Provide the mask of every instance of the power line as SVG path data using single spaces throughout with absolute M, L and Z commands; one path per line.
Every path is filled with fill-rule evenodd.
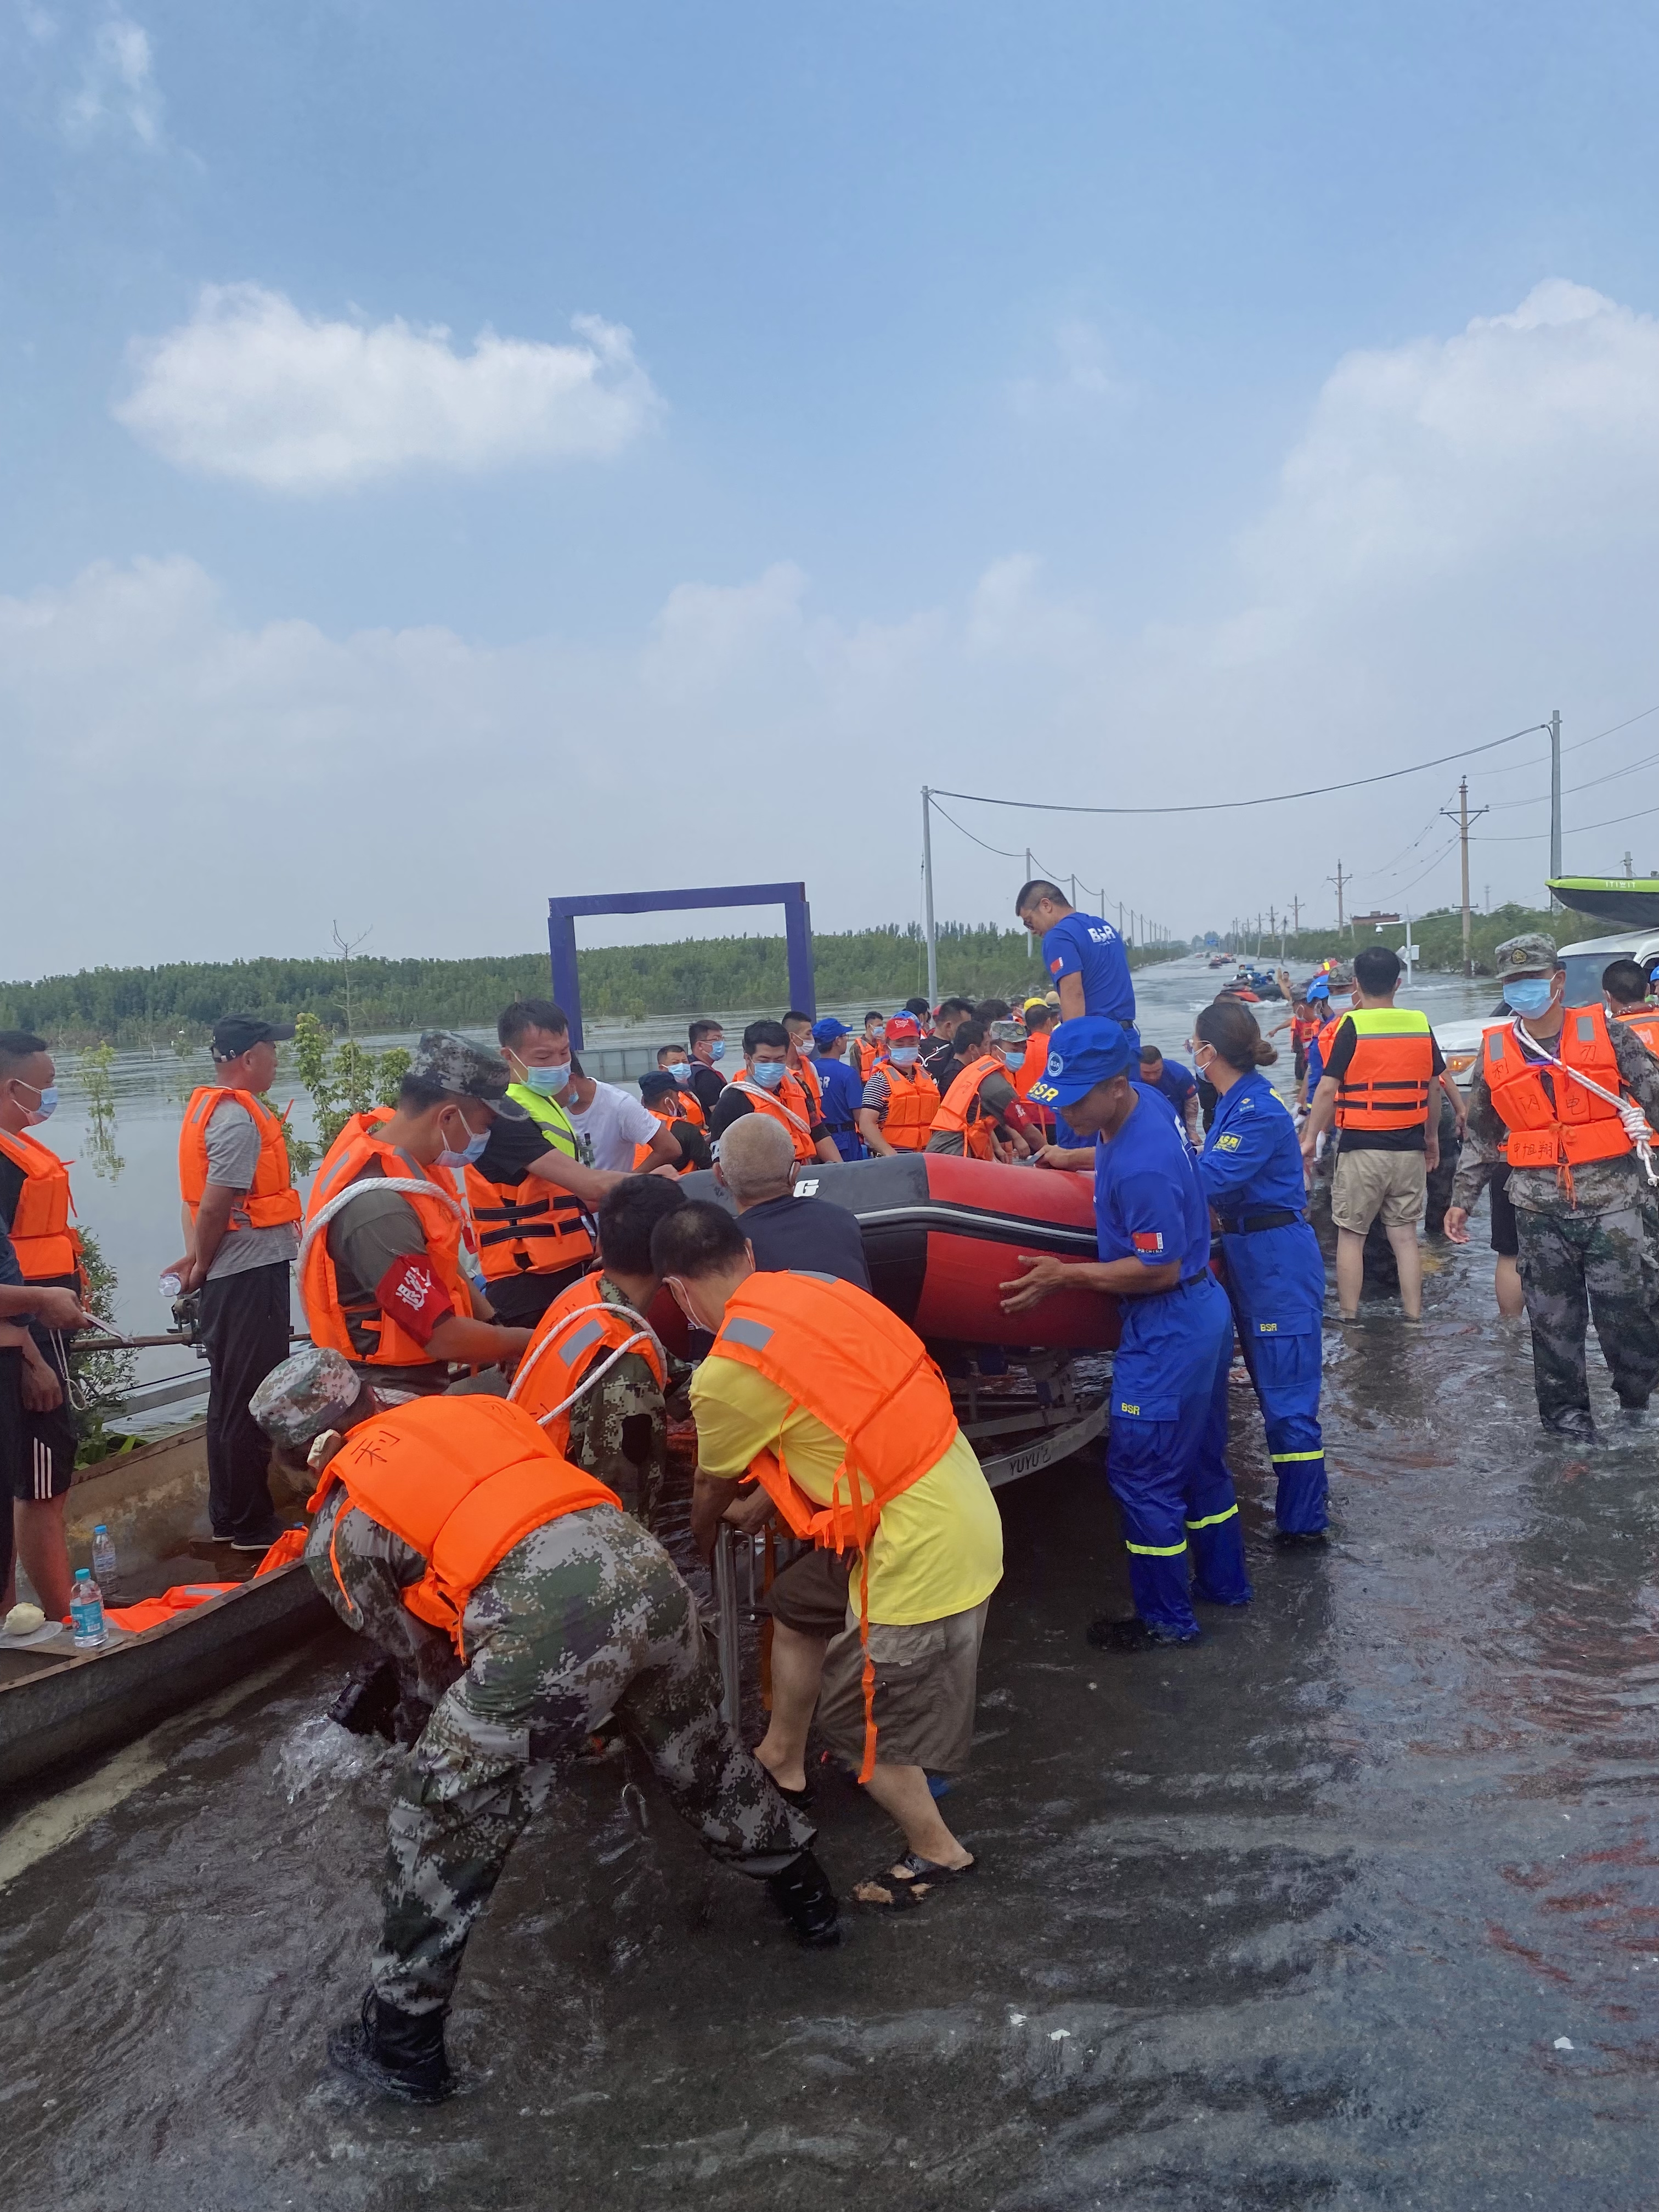
M 1562 748 L 1563 756 L 1575 752 L 1631 726 L 1635 723 L 1659 712 L 1658 703 L 1625 720 Z M 1534 763 L 1525 761 L 1492 768 L 1486 772 L 1490 775 L 1497 776 L 1522 772 Z M 1511 802 L 1516 805 L 1528 802 Z
M 1659 811 L 1659 805 L 1643 810 L 1638 810 L 1587 824 L 1574 825 L 1563 830 L 1564 836 L 1572 836 L 1609 826 L 1618 826 L 1628 821 L 1642 818 Z M 1482 839 L 1478 842 L 1535 842 L 1549 835 L 1546 830 L 1538 832 Z
M 1076 805 L 1048 801 L 1025 801 L 951 791 L 942 793 L 965 802 L 993 805 L 1027 811 L 1043 811 L 1094 815 L 1129 816 L 1184 814 L 1199 811 L 1232 811 L 1308 799 L 1392 781 L 1452 762 L 1458 762 L 1549 727 L 1542 724 L 1528 726 L 1504 737 L 1407 767 L 1328 786 L 1228 801 L 1202 802 L 1175 805 L 1135 806 Z

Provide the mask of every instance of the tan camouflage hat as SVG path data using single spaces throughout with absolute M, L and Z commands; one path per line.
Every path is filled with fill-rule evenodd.
M 1559 964 L 1556 945 L 1545 934 L 1528 932 L 1499 944 L 1495 953 L 1495 975 L 1499 981 L 1523 975 L 1551 974 Z
M 362 1389 L 362 1380 L 343 1355 L 330 1347 L 310 1346 L 289 1358 L 265 1377 L 249 1401 L 249 1410 L 262 1430 L 276 1444 L 292 1447 L 304 1446 L 331 1428 L 337 1428 Z
M 471 1097 L 490 1105 L 497 1114 L 507 1119 L 526 1120 L 526 1109 L 506 1096 L 513 1079 L 510 1066 L 502 1056 L 453 1030 L 430 1030 L 421 1034 L 409 1068 L 410 1075 L 459 1096 Z

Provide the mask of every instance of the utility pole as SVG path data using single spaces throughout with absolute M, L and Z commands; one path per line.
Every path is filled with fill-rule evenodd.
M 1070 878 L 1070 884 L 1071 903 L 1075 908 L 1077 897 L 1077 879 L 1075 872 L 1073 872 Z
M 1117 902 L 1118 923 L 1118 934 L 1121 941 L 1124 939 L 1124 909 L 1122 902 Z
M 1341 861 L 1339 858 L 1336 877 L 1326 879 L 1334 884 L 1337 896 L 1338 918 L 1338 929 L 1340 933 L 1345 926 L 1344 904 L 1344 894 L 1345 882 L 1351 883 L 1352 876 L 1345 878 Z
M 1627 848 L 1623 855 L 1624 870 L 1626 879 L 1632 879 L 1633 876 L 1632 854 Z
M 1468 848 L 1469 821 L 1479 818 L 1488 810 L 1483 806 L 1471 817 L 1468 803 L 1468 783 L 1466 775 L 1460 781 L 1458 812 L 1455 815 L 1448 809 L 1439 810 L 1446 818 L 1456 821 L 1460 828 L 1462 916 L 1462 971 L 1466 979 L 1473 975 Z
M 1300 929 L 1299 920 L 1299 896 L 1293 895 L 1292 903 L 1293 912 L 1292 934 L 1294 939 L 1299 939 Z
M 1557 708 L 1553 710 L 1549 726 L 1551 749 L 1551 793 L 1550 874 L 1553 878 L 1559 877 L 1562 872 L 1562 860 L 1560 711 Z M 1550 903 L 1553 909 L 1559 907 L 1560 902 L 1553 891 Z
M 931 851 L 931 795 L 929 787 L 923 786 L 921 793 L 923 819 L 923 870 L 927 981 L 927 994 L 930 1006 L 937 1006 L 939 998 L 933 867 Z
M 1033 867 L 1031 849 L 1028 847 L 1025 850 L 1025 877 L 1027 883 L 1032 879 Z M 1035 957 L 1037 939 L 1028 931 L 1026 947 L 1028 962 Z

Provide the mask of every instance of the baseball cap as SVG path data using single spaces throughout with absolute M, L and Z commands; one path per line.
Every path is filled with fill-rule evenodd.
M 1128 1035 L 1117 1021 L 1103 1017 L 1085 1015 L 1060 1024 L 1051 1034 L 1049 1056 L 1042 1076 L 1030 1086 L 1030 1097 L 1041 1103 L 1065 1106 L 1076 1103 L 1099 1085 L 1128 1071 L 1133 1054 Z
M 341 1353 L 331 1348 L 313 1346 L 297 1352 L 274 1369 L 259 1385 L 248 1402 L 252 1418 L 274 1443 L 292 1447 L 307 1444 L 331 1428 L 337 1428 L 360 1394 L 363 1381 Z
M 884 1035 L 887 1040 L 920 1038 L 921 1033 L 920 1024 L 915 1017 L 900 1012 L 888 1018 L 884 1026 Z
M 295 1035 L 294 1024 L 277 1024 L 257 1017 L 234 1014 L 223 1017 L 214 1024 L 210 1048 L 214 1059 L 222 1060 L 235 1059 L 258 1044 L 290 1039 Z
M 1495 956 L 1495 972 L 1498 980 L 1528 975 L 1550 974 L 1559 963 L 1557 949 L 1553 940 L 1541 933 L 1525 933 L 1498 945 Z
M 1305 995 L 1310 1003 L 1316 1000 L 1328 1000 L 1330 994 L 1328 980 L 1324 975 L 1316 976 L 1308 985 Z
M 811 1032 L 816 1041 L 821 1044 L 827 1044 L 849 1033 L 848 1027 L 832 1016 L 824 1016 L 814 1023 Z
M 666 1070 L 649 1072 L 640 1079 L 639 1086 L 640 1096 L 642 1103 L 648 1103 L 651 1099 L 677 1094 L 678 1087 L 672 1075 Z
M 506 1096 L 513 1076 L 506 1060 L 498 1054 L 468 1040 L 459 1033 L 445 1030 L 432 1030 L 421 1034 L 409 1068 L 410 1076 L 459 1096 L 470 1097 L 490 1105 L 501 1116 L 514 1120 L 529 1119 L 526 1109 Z

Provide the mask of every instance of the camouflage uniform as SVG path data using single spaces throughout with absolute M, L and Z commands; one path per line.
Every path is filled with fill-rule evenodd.
M 421 1556 L 360 1510 L 342 1513 L 346 1492 L 337 1485 L 318 1514 L 305 1556 L 319 1586 L 343 1618 L 393 1653 L 437 1698 L 436 1709 L 402 1770 L 389 1818 L 383 1925 L 370 1976 L 378 1998 L 407 2014 L 434 2014 L 449 2004 L 469 1931 L 489 1900 L 514 1843 L 556 1780 L 609 1714 L 644 1750 L 672 1801 L 714 1856 L 760 1880 L 784 1870 L 814 1839 L 813 1826 L 787 1804 L 720 1720 L 719 1668 L 704 1639 L 691 1593 L 659 1545 L 635 1522 L 605 1505 L 566 1515 L 531 1532 L 472 1593 L 463 1628 L 471 1662 L 460 1674 L 448 1638 L 410 1614 L 399 1595 L 425 1571 Z
M 663 1394 L 644 1356 L 629 1352 L 570 1407 L 570 1437 L 564 1455 L 618 1493 L 624 1508 L 649 1528 L 655 1519 L 666 1463 L 666 1425 Z M 604 1303 L 613 1307 L 627 1307 L 629 1302 L 609 1279 L 601 1275 L 599 1291 Z M 603 1346 L 594 1357 L 601 1364 L 610 1354 Z M 670 1363 L 669 1388 L 674 1388 L 674 1363 Z
M 1659 1382 L 1659 1267 L 1656 1267 L 1651 1191 L 1638 1158 L 1630 1154 L 1574 1167 L 1570 1188 L 1554 1169 L 1511 1169 L 1508 1190 L 1516 1212 L 1521 1276 L 1532 1334 L 1535 1385 L 1540 1417 L 1547 1426 L 1574 1431 L 1584 1426 L 1589 1406 L 1586 1364 L 1586 1328 L 1591 1318 L 1620 1405 L 1639 1408 Z M 1468 1123 L 1450 1204 L 1468 1210 L 1504 1161 L 1504 1129 L 1482 1073 L 1471 1092 Z M 1659 1062 L 1633 1031 L 1614 1021 L 1608 1029 L 1623 1086 L 1659 1128 Z M 1553 951 L 1544 939 L 1518 941 L 1547 948 L 1553 966 Z M 1544 1073 L 1557 1083 L 1572 1080 L 1546 1066 Z

